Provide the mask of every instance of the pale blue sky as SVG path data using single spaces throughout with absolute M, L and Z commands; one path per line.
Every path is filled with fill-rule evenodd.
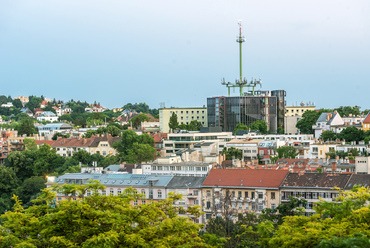
M 227 94 L 227 89 L 219 84 L 223 76 L 228 81 L 233 81 L 239 76 L 238 45 L 235 40 L 238 33 L 238 20 L 243 19 L 243 31 L 246 41 L 243 45 L 244 77 L 261 77 L 264 90 L 283 89 L 287 91 L 287 105 L 303 101 L 314 101 L 318 107 L 337 107 L 341 105 L 360 105 L 362 109 L 369 108 L 370 76 L 370 1 L 366 0 L 311 0 L 307 1 L 285 0 L 235 1 L 163 0 L 99 0 L 1 0 L 0 5 L 0 70 L 1 94 L 14 96 L 31 94 L 65 100 L 74 99 L 91 102 L 96 100 L 106 107 L 119 107 L 128 102 L 146 102 L 153 108 L 158 108 L 160 102 L 165 102 L 167 107 L 174 106 L 182 107 L 206 105 L 206 97 Z

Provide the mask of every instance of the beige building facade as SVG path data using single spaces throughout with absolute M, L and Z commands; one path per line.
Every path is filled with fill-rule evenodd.
M 169 123 L 170 118 L 174 112 L 177 116 L 177 119 L 179 124 L 189 124 L 190 122 L 195 120 L 201 123 L 204 127 L 208 127 L 207 114 L 207 108 L 205 107 L 196 107 L 192 108 L 163 108 L 159 109 L 159 119 L 160 131 L 164 133 L 168 133 L 170 132 Z

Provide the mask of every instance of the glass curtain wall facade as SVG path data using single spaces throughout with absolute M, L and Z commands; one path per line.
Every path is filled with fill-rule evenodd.
M 240 123 L 250 126 L 250 124 L 258 120 L 262 120 L 266 122 L 270 131 L 275 132 L 279 126 L 284 127 L 285 100 L 284 102 L 285 91 L 281 90 L 282 91 L 272 91 L 271 94 L 262 94 L 251 96 L 240 96 L 218 97 L 207 98 L 208 127 L 216 127 L 221 126 L 224 131 L 233 131 L 236 125 Z

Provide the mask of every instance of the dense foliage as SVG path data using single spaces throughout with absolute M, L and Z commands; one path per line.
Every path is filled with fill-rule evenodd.
M 123 193 L 117 196 L 109 196 L 101 195 L 97 190 L 106 188 L 98 182 L 92 181 L 86 185 L 58 185 L 52 189 L 44 189 L 42 195 L 32 202 L 35 204 L 27 209 L 23 208 L 20 200 L 14 196 L 15 204 L 12 211 L 8 211 L 0 217 L 2 222 L 0 229 L 0 247 L 125 247 L 211 247 L 198 234 L 200 226 L 183 217 L 178 217 L 178 212 L 184 209 L 173 207 L 173 202 L 179 200 L 182 196 L 169 193 L 169 198 L 158 202 L 153 202 L 149 204 L 133 205 L 133 201 L 143 198 L 131 188 L 126 189 Z M 55 190 L 70 196 L 65 200 L 55 203 Z M 187 209 L 188 214 L 199 217 L 201 213 L 198 207 L 192 207 Z M 88 197 L 83 197 L 76 201 L 72 201 L 72 195 L 83 196 L 88 189 L 92 194 Z

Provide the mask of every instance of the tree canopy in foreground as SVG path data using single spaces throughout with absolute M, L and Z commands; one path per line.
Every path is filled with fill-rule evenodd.
M 86 185 L 75 185 L 71 184 L 57 185 L 54 190 L 44 189 L 42 195 L 34 201 L 34 205 L 26 209 L 23 208 L 18 198 L 14 196 L 15 203 L 13 211 L 9 211 L 1 216 L 0 237 L 0 247 L 213 247 L 199 237 L 198 232 L 201 226 L 184 217 L 179 217 L 177 213 L 180 209 L 173 206 L 173 202 L 180 199 L 181 195 L 173 194 L 167 199 L 147 204 L 135 205 L 130 203 L 143 197 L 131 188 L 126 189 L 123 193 L 117 196 L 111 196 L 101 195 L 97 190 L 106 188 L 98 182 L 93 181 Z M 70 196 L 65 200 L 55 202 L 56 195 L 53 191 L 58 191 Z M 195 216 L 200 216 L 200 206 L 188 208 L 188 213 Z M 87 190 L 93 193 L 88 197 L 83 197 Z M 77 196 L 81 196 L 76 201 L 72 198 Z

